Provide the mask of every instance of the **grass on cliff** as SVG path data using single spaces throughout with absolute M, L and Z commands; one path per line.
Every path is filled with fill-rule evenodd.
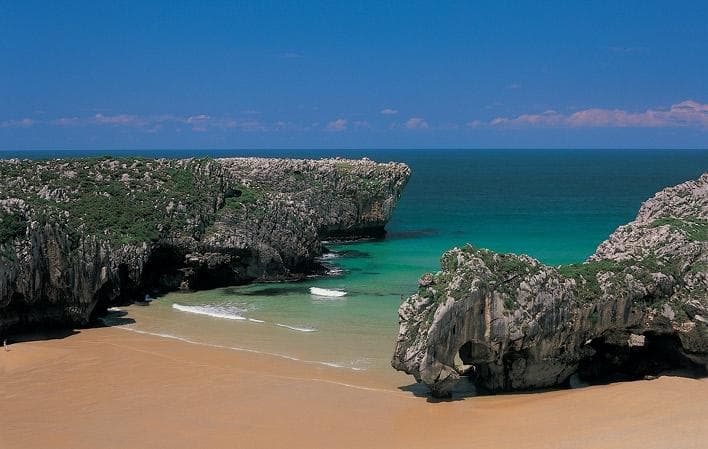
M 708 220 L 704 220 L 699 218 L 687 219 L 681 219 L 673 217 L 663 217 L 653 221 L 651 224 L 652 227 L 657 227 L 667 225 L 673 229 L 683 232 L 689 239 L 697 241 L 708 241 Z
M 1 177 L 7 188 L 6 196 L 24 199 L 34 209 L 36 217 L 40 222 L 60 222 L 66 224 L 73 234 L 92 234 L 100 238 L 125 243 L 134 243 L 154 241 L 170 231 L 191 235 L 203 226 L 202 220 L 212 212 L 219 191 L 218 187 L 197 178 L 196 171 L 206 166 L 210 159 L 196 159 L 186 163 L 138 158 L 120 158 L 101 157 L 95 158 L 40 161 L 23 161 L 17 164 L 0 164 L 2 168 Z M 3 225 L 2 238 L 13 235 L 17 224 L 12 227 Z
M 589 262 L 564 265 L 558 268 L 558 272 L 562 275 L 568 278 L 574 279 L 579 286 L 578 295 L 578 299 L 582 301 L 590 301 L 596 299 L 602 294 L 602 290 L 596 276 L 602 272 L 620 272 L 626 267 L 618 262 L 607 260 Z
M 4 211 L 0 211 L 0 244 L 6 243 L 25 234 L 27 223 L 25 219 L 18 214 L 14 213 L 9 213 Z
M 248 204 L 253 204 L 265 197 L 265 193 L 261 190 L 243 185 L 234 185 L 226 194 L 225 207 L 233 209 L 239 209 Z
M 596 276 L 601 273 L 621 273 L 634 266 L 629 273 L 642 283 L 651 283 L 652 273 L 663 273 L 680 280 L 682 269 L 677 260 L 670 260 L 660 259 L 653 255 L 649 255 L 642 259 L 619 262 L 611 260 L 601 260 L 565 265 L 558 268 L 558 272 L 568 278 L 575 279 L 579 286 L 578 297 L 581 301 L 591 301 L 600 297 L 603 293 Z

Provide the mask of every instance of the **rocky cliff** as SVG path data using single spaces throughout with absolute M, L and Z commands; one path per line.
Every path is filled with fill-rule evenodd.
M 479 386 L 492 391 L 526 389 L 563 385 L 574 372 L 590 379 L 614 377 L 633 378 L 671 368 L 686 368 L 704 375 L 708 362 L 708 173 L 699 179 L 663 190 L 643 204 L 635 221 L 618 228 L 585 263 L 550 268 L 525 255 L 501 254 L 469 246 L 448 251 L 441 259 L 441 271 L 423 276 L 419 281 L 419 291 L 402 303 L 399 311 L 400 328 L 392 363 L 394 368 L 413 375 L 418 381 L 427 384 L 435 395 L 448 395 L 460 376 L 468 376 Z
M 158 290 L 206 288 L 262 280 L 296 279 L 318 270 L 315 259 L 323 252 L 322 239 L 380 236 L 411 173 L 405 164 L 336 159 L 300 160 L 245 158 L 179 160 L 105 157 L 101 158 L 39 161 L 0 160 L 0 334 L 33 326 L 38 323 L 85 324 L 112 304 L 129 302 Z

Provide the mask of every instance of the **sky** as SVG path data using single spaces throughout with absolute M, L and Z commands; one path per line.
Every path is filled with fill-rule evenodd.
M 708 148 L 708 1 L 468 1 L 427 2 L 357 1 L 342 2 L 290 1 L 80 1 L 64 2 L 0 0 L 0 150 L 50 149 L 331 148 Z

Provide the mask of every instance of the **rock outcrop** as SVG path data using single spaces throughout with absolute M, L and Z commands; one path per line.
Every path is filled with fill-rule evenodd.
M 411 172 L 405 164 L 340 159 L 300 160 L 254 158 L 182 159 L 102 158 L 39 161 L 19 160 L 0 161 L 0 335 L 42 323 L 84 325 L 112 304 L 131 302 L 157 290 L 198 289 L 263 280 L 296 279 L 319 270 L 315 258 L 323 253 L 322 239 L 380 237 Z
M 399 308 L 400 328 L 392 363 L 393 367 L 410 374 L 429 386 L 434 395 L 446 396 L 461 376 L 469 376 L 478 386 L 491 391 L 529 389 L 563 385 L 575 372 L 586 378 L 606 378 L 611 375 L 632 378 L 655 373 L 668 368 L 687 368 L 704 374 L 708 363 L 708 173 L 697 179 L 663 190 L 643 204 L 635 221 L 619 227 L 585 263 L 556 267 L 545 266 L 529 256 L 497 253 L 469 246 L 448 251 L 441 259 L 441 271 L 420 278 L 418 292 L 407 299 Z

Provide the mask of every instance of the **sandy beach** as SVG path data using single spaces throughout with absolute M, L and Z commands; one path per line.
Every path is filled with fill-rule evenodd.
M 708 440 L 708 381 L 673 377 L 543 393 L 469 397 L 447 402 L 430 403 L 426 398 L 367 374 L 184 342 L 110 328 L 81 330 L 61 338 L 12 343 L 8 352 L 0 351 L 2 419 L 1 448 L 278 448 L 425 448 L 450 446 L 484 448 L 703 448 Z M 410 385 L 412 379 L 400 375 L 400 386 Z

